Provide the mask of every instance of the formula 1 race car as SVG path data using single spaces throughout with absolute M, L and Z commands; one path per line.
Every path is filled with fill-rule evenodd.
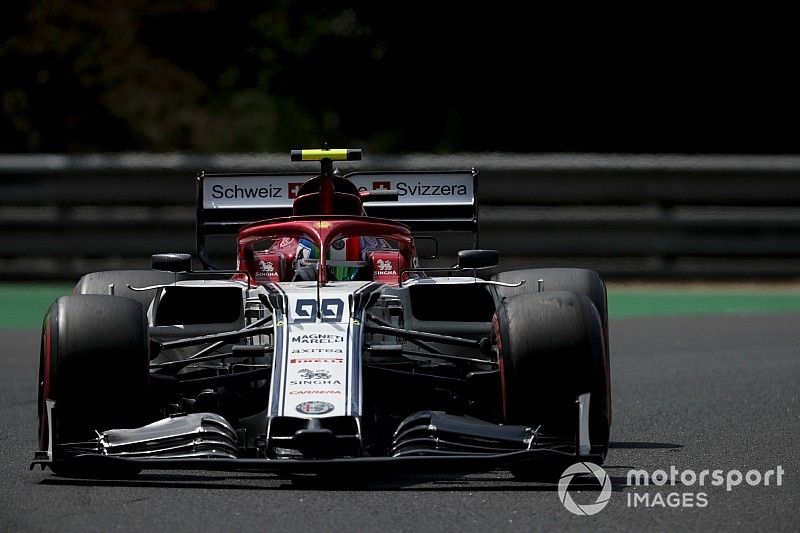
M 361 150 L 292 150 L 292 160 L 321 162 L 321 173 L 271 174 L 199 174 L 197 186 L 197 270 L 189 254 L 155 254 L 151 270 L 102 271 L 83 276 L 72 294 L 54 302 L 44 318 L 39 369 L 39 450 L 33 463 L 68 476 L 129 476 L 147 468 L 268 472 L 280 474 L 455 472 L 504 469 L 527 479 L 581 460 L 602 463 L 607 451 L 611 418 L 606 290 L 597 272 L 580 269 L 530 269 L 477 277 L 478 270 L 498 266 L 498 251 L 475 249 L 459 251 L 457 265 L 447 268 L 420 267 L 417 249 L 423 231 L 477 231 L 476 172 L 355 172 L 341 177 L 332 162 L 361 159 Z M 206 242 L 208 235 L 236 235 L 236 268 L 215 270 Z

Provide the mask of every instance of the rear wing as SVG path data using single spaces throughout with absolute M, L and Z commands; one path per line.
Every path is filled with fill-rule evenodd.
M 360 191 L 385 190 L 398 190 L 398 201 L 380 201 L 364 203 L 364 211 L 370 216 L 390 219 L 408 225 L 414 233 L 451 231 L 472 232 L 476 242 L 478 228 L 477 169 L 452 171 L 404 171 L 382 172 L 358 171 L 342 176 L 353 182 Z M 197 255 L 207 265 L 206 236 L 234 234 L 243 226 L 257 221 L 291 215 L 293 202 L 301 185 L 319 173 L 310 172 L 286 173 L 271 173 L 199 174 L 197 178 L 197 208 L 196 213 Z

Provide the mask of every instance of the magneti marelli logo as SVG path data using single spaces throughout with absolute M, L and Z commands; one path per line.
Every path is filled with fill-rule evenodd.
M 567 510 L 574 514 L 584 516 L 593 515 L 601 511 L 608 503 L 610 499 L 612 489 L 611 480 L 603 469 L 598 465 L 588 462 L 575 463 L 563 472 L 558 484 L 558 495 L 561 502 Z M 601 490 L 594 503 L 586 504 L 577 504 L 573 499 L 569 491 L 570 484 L 576 475 L 593 475 L 597 480 L 601 486 Z

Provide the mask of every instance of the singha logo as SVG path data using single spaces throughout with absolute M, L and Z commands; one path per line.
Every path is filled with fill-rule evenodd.
M 330 372 L 326 370 L 318 370 L 302 369 L 298 372 L 302 377 L 302 379 L 309 380 L 326 380 L 331 378 Z
M 265 272 L 270 273 L 274 272 L 274 266 L 272 262 L 270 261 L 260 261 L 259 264 L 259 269 L 261 272 Z
M 377 265 L 380 271 L 389 271 L 393 269 L 391 260 L 387 260 L 379 259 L 378 258 Z

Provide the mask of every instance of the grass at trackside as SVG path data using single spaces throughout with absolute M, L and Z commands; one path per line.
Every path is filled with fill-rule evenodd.
M 612 284 L 609 288 L 609 313 L 612 318 L 659 316 L 760 313 L 800 312 L 800 288 L 795 285 L 784 288 L 728 285 L 723 287 L 705 286 L 689 286 L 685 288 L 650 286 L 616 286 Z M 71 293 L 73 284 L 13 283 L 0 283 L 0 328 L 11 329 L 38 329 L 41 325 L 44 314 L 49 306 L 57 297 Z
M 718 289 L 714 288 L 690 288 L 683 290 L 671 289 L 642 289 L 608 288 L 609 316 L 618 318 L 631 317 L 730 314 L 800 312 L 800 292 L 796 289 L 777 291 L 772 288 L 761 290 L 751 287 L 745 289 L 731 288 Z
M 0 328 L 11 329 L 40 329 L 45 312 L 53 301 L 60 296 L 70 294 L 74 284 L 29 284 L 16 283 L 12 284 L 0 284 Z

